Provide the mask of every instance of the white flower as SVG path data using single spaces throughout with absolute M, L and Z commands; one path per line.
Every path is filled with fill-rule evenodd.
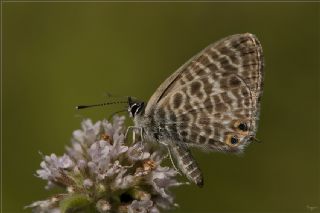
M 105 120 L 94 123 L 89 119 L 82 121 L 82 130 L 75 130 L 71 142 L 71 147 L 66 147 L 66 154 L 59 156 L 52 154 L 49 156 L 45 156 L 40 165 L 41 169 L 37 170 L 37 176 L 42 179 L 47 180 L 47 188 L 51 188 L 54 186 L 60 186 L 65 190 L 65 194 L 57 195 L 47 200 L 34 202 L 27 208 L 32 208 L 34 212 L 45 213 L 59 213 L 63 210 L 75 208 L 79 209 L 84 208 L 92 208 L 99 212 L 123 212 L 142 213 L 146 212 L 155 213 L 159 213 L 162 208 L 167 209 L 178 205 L 173 202 L 173 196 L 169 191 L 169 187 L 182 185 L 174 177 L 178 174 L 174 169 L 160 165 L 164 157 L 159 151 L 153 151 L 145 145 L 148 142 L 138 142 L 130 146 L 126 144 L 123 132 L 124 128 L 124 117 L 119 117 L 115 116 L 112 124 Z M 73 206 L 76 202 L 78 206 Z

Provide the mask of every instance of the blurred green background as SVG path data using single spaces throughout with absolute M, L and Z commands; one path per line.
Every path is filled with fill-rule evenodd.
M 205 175 L 205 187 L 200 189 L 193 185 L 176 188 L 174 192 L 181 207 L 171 212 L 311 212 L 306 206 L 317 206 L 320 210 L 319 125 L 319 33 L 320 3 L 47 3 L 22 3 L 4 2 L 3 7 L 3 141 L 3 212 L 24 212 L 23 207 L 33 201 L 45 198 L 54 192 L 44 190 L 45 182 L 33 176 L 42 158 L 37 152 L 62 154 L 71 137 L 72 131 L 79 128 L 81 119 L 88 116 L 94 120 L 106 118 L 121 106 L 75 111 L 74 105 L 105 102 L 107 93 L 123 96 L 129 95 L 147 100 L 163 80 L 187 60 L 209 44 L 231 34 L 249 32 L 256 34 L 262 43 L 266 64 L 265 86 L 258 137 L 263 143 L 251 145 L 243 156 L 195 151 L 195 155 Z

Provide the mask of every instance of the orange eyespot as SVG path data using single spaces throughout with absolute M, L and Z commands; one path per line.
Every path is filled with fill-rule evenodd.
M 248 122 L 244 121 L 243 121 L 237 120 L 239 121 L 234 122 L 234 125 L 233 126 L 238 129 L 244 132 L 248 131 L 249 129 L 249 127 Z
M 233 146 L 234 145 L 238 143 L 238 139 L 237 138 L 233 136 L 232 138 L 231 136 L 230 142 Z
M 242 131 L 248 131 L 248 127 L 246 123 L 240 123 L 238 126 L 238 128 Z
M 226 139 L 226 143 L 229 145 L 234 146 L 238 145 L 240 141 L 238 137 L 236 135 L 230 134 L 229 134 Z
M 249 122 L 247 121 L 237 120 L 239 121 L 234 122 L 234 128 L 236 128 L 236 131 L 240 134 L 246 136 L 248 134 L 249 128 Z

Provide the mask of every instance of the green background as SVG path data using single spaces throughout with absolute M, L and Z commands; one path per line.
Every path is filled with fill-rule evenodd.
M 319 33 L 320 8 L 318 3 L 54 3 L 22 3 L 4 2 L 3 7 L 3 80 L 3 119 L 3 151 L 3 212 L 23 212 L 23 207 L 33 201 L 45 198 L 54 192 L 43 190 L 45 182 L 33 176 L 39 165 L 41 158 L 38 152 L 63 154 L 65 144 L 69 143 L 72 131 L 79 128 L 82 118 L 103 119 L 123 106 L 76 111 L 74 105 L 105 102 L 107 92 L 121 96 L 135 96 L 146 101 L 163 80 L 188 59 L 209 44 L 231 34 L 249 32 L 256 34 L 262 43 L 265 57 L 265 85 L 258 136 L 262 143 L 251 145 L 243 156 L 195 151 L 195 155 L 205 175 L 205 187 L 200 189 L 193 185 L 180 187 L 174 190 L 180 207 L 173 212 L 311 212 L 306 206 L 318 206 L 317 212 L 320 208 L 319 127 Z

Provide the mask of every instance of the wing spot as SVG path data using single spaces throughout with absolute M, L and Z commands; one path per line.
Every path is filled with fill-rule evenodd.
M 204 106 L 205 106 L 208 112 L 208 113 L 212 114 L 213 112 L 213 104 L 210 97 L 208 95 L 204 102 Z
M 242 93 L 243 97 L 247 97 L 249 94 L 248 90 L 246 89 L 248 88 L 242 88 L 241 91 L 241 95 Z
M 206 141 L 206 137 L 202 136 L 201 137 L 200 135 L 198 140 L 200 144 L 204 144 Z
M 239 139 L 236 135 L 228 134 L 227 135 L 225 141 L 228 145 L 233 146 L 237 145 L 239 143 Z
M 195 95 L 200 99 L 202 99 L 204 96 L 202 92 L 201 91 L 197 91 L 199 92 Z
M 215 145 L 216 143 L 217 142 L 213 139 L 211 138 L 210 137 L 208 141 L 209 145 Z
M 230 141 L 232 145 L 234 145 L 238 143 L 238 139 L 235 137 L 231 137 L 231 140 Z
M 179 134 L 181 134 L 181 136 L 186 137 L 188 136 L 188 132 L 187 131 L 183 131 Z
M 196 133 L 192 133 L 190 136 L 190 138 L 191 142 L 195 142 L 197 139 L 197 134 Z
M 179 117 L 181 117 L 181 121 L 186 122 L 186 123 L 190 121 L 190 117 L 186 114 L 183 114 Z
M 215 110 L 218 112 L 225 112 L 227 109 L 226 105 L 223 103 L 219 103 L 215 105 Z
M 207 135 L 211 135 L 212 131 L 210 128 L 205 128 L 204 130 Z
M 199 124 L 202 125 L 209 125 L 211 121 L 210 117 L 200 117 L 198 121 Z
M 203 69 L 199 69 L 197 73 L 198 76 L 203 76 L 207 74 Z
M 238 127 L 241 131 L 248 131 L 248 127 L 246 123 L 240 123 Z
M 241 83 L 241 81 L 236 77 L 234 76 L 230 78 L 229 83 L 231 87 L 238 87 Z
M 191 85 L 191 94 L 194 95 L 199 92 L 201 87 L 201 83 L 197 81 L 195 83 L 194 81 Z
M 228 95 L 227 93 L 222 93 L 221 96 L 222 99 L 224 103 L 225 103 L 231 106 L 233 101 Z
M 217 65 L 216 65 L 212 63 L 208 65 L 207 68 L 212 71 L 214 71 L 218 70 L 218 69 Z
M 248 98 L 244 100 L 244 105 L 247 107 L 251 106 L 250 105 L 250 100 Z
M 176 109 L 180 107 L 182 103 L 183 97 L 180 93 L 178 93 L 174 95 L 173 102 L 173 107 Z
M 177 120 L 177 118 L 175 114 L 174 113 L 170 113 L 170 117 L 169 115 L 170 119 L 171 122 L 176 122 Z

